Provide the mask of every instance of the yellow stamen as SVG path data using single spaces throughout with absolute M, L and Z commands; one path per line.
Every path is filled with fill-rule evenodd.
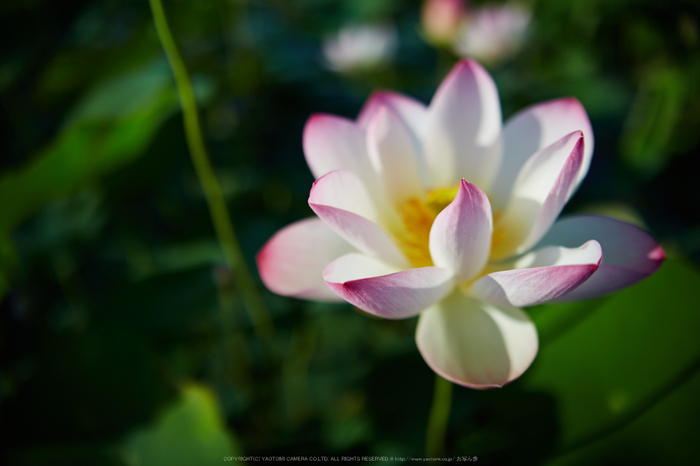
M 426 193 L 426 204 L 434 211 L 436 216 L 440 212 L 452 202 L 458 193 L 460 185 L 458 184 L 452 187 L 447 187 L 428 190 Z
M 433 265 L 429 249 L 429 237 L 432 226 L 438 214 L 453 201 L 459 190 L 459 185 L 427 190 L 421 200 L 415 197 L 406 200 L 397 207 L 401 221 L 392 229 L 392 233 L 397 243 L 414 267 L 424 267 Z M 508 233 L 503 225 L 499 225 L 504 212 L 498 211 L 493 213 L 493 219 L 494 227 L 491 246 L 491 257 L 498 257 L 507 241 Z M 478 278 L 491 271 L 490 266 L 486 266 L 485 271 L 470 281 L 469 284 Z
M 402 229 L 397 229 L 394 233 L 398 244 L 404 253 L 415 267 L 424 267 L 433 265 L 430 255 L 429 248 L 429 233 L 437 214 L 425 204 L 421 201 L 415 198 L 411 198 L 399 206 L 399 212 L 402 223 Z
M 502 210 L 493 213 L 493 222 L 494 226 L 492 235 L 491 248 L 490 256 L 497 256 L 499 252 L 502 245 L 505 234 L 505 231 L 503 226 L 498 223 L 503 214 Z
M 433 266 L 429 248 L 429 236 L 432 225 L 436 217 L 446 206 L 450 204 L 457 194 L 459 189 L 459 185 L 428 190 L 425 194 L 424 199 L 411 198 L 399 205 L 398 209 L 401 220 L 401 225 L 393 231 L 395 237 L 399 246 L 415 267 Z

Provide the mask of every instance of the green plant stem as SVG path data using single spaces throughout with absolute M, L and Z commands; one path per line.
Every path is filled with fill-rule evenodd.
M 243 255 L 237 240 L 221 189 L 209 159 L 202 135 L 193 87 L 186 67 L 169 28 L 161 0 L 149 0 L 157 33 L 173 72 L 181 103 L 187 143 L 194 166 L 205 196 L 217 238 L 223 250 L 226 262 L 233 275 L 238 290 L 248 312 L 257 335 L 262 339 L 270 339 L 274 332 L 274 328 L 261 296 L 258 293 L 252 276 L 244 260 Z
M 445 450 L 445 436 L 451 407 L 452 395 L 452 383 L 436 374 L 433 401 L 430 412 L 428 422 L 426 440 L 426 457 L 443 457 Z

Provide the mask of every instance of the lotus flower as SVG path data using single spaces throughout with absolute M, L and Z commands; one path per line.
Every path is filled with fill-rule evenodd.
M 380 91 L 371 96 L 355 122 L 332 115 L 314 115 L 308 120 L 302 137 L 306 159 L 315 179 L 308 202 L 318 218 L 304 219 L 279 231 L 263 246 L 256 259 L 264 285 L 277 294 L 321 301 L 346 300 L 365 312 L 388 319 L 405 319 L 420 314 L 416 334 L 418 349 L 429 366 L 445 379 L 473 388 L 499 387 L 519 377 L 530 365 L 539 349 L 535 325 L 521 308 L 553 300 L 588 299 L 628 286 L 654 272 L 664 259 L 663 250 L 647 233 L 632 225 L 604 217 L 573 216 L 554 222 L 588 171 L 593 150 L 593 133 L 586 112 L 577 100 L 569 98 L 540 103 L 521 111 L 503 124 L 496 86 L 489 75 L 476 61 L 461 60 L 446 78 L 428 106 L 403 95 Z
M 329 67 L 333 70 L 340 72 L 349 72 L 377 67 L 390 61 L 394 54 L 398 40 L 395 28 L 390 25 L 378 25 L 365 24 L 359 25 L 347 26 L 339 30 L 336 35 L 326 38 L 323 44 L 323 53 Z
M 454 37 L 459 31 L 462 24 L 466 8 L 463 0 L 426 0 L 422 7 L 421 21 L 424 34 L 428 40 L 437 45 L 445 45 L 451 43 Z
M 474 58 L 486 63 L 495 64 L 509 58 L 518 51 L 524 42 L 531 19 L 530 12 L 517 5 L 492 5 L 470 10 L 456 39 L 453 48 L 458 55 Z

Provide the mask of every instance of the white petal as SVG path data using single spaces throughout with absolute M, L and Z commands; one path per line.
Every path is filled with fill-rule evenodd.
M 530 365 L 539 349 L 536 328 L 527 315 L 517 308 L 496 306 L 467 297 L 456 291 L 443 301 L 432 307 L 421 314 L 416 335 L 417 345 L 424 359 L 433 370 L 443 377 L 456 383 L 473 388 L 485 388 L 500 387 L 520 376 Z
M 362 310 L 384 318 L 397 319 L 411 317 L 444 298 L 454 288 L 450 272 L 437 267 L 430 267 L 402 270 L 372 258 L 356 253 L 352 253 L 339 258 L 326 267 L 323 276 L 327 284 L 341 297 Z
M 557 221 L 538 245 L 558 244 L 566 246 L 593 238 L 601 244 L 603 252 L 603 259 L 599 268 L 590 279 L 571 292 L 561 297 L 558 301 L 566 301 L 588 299 L 604 295 L 631 285 L 655 272 L 661 265 L 665 257 L 664 251 L 654 238 L 643 230 L 631 224 L 610 218 L 591 215 L 575 215 Z
M 429 107 L 424 140 L 424 155 L 432 188 L 453 185 L 462 178 L 486 190 L 490 186 L 498 166 L 498 153 L 493 151 L 493 145 L 497 142 L 501 129 L 501 109 L 496 87 L 490 75 L 478 64 L 472 60 L 462 60 L 457 64 L 439 87 Z
M 499 305 L 520 307 L 531 306 L 555 299 L 574 290 L 591 277 L 598 268 L 602 258 L 602 249 L 597 241 L 589 241 L 579 248 L 571 249 L 555 246 L 546 247 L 525 255 L 513 264 L 514 269 L 490 273 L 474 282 L 469 290 L 469 294 L 483 300 Z
M 388 91 L 377 91 L 372 94 L 363 107 L 357 118 L 357 124 L 362 128 L 367 129 L 377 110 L 382 106 L 388 106 L 398 115 L 410 130 L 416 142 L 420 147 L 420 142 L 425 129 L 425 122 L 427 118 L 427 107 L 422 103 L 410 97 L 401 94 Z
M 337 170 L 327 174 L 315 181 L 310 192 L 309 203 L 330 206 L 348 211 L 354 213 L 374 222 L 379 222 L 379 214 L 363 183 L 354 173 L 344 170 Z
M 503 158 L 495 181 L 490 193 L 494 207 L 498 209 L 502 208 L 509 197 L 516 178 L 525 163 L 533 154 L 550 145 L 569 133 L 579 130 L 583 133 L 585 145 L 581 169 L 577 177 L 577 186 L 587 173 L 591 161 L 594 145 L 593 133 L 589 119 L 584 108 L 576 99 L 570 98 L 549 101 L 534 105 L 525 109 L 514 116 L 507 121 L 503 130 Z
M 457 281 L 462 282 L 466 281 L 477 275 L 485 266 L 489 257 L 493 227 L 491 208 L 488 198 L 479 188 L 474 185 L 462 180 L 457 194 L 454 200 L 438 215 L 431 228 L 429 246 L 432 260 L 436 266 L 445 268 L 453 272 Z
M 573 192 L 582 161 L 584 147 L 582 133 L 578 131 L 566 136 L 532 156 L 522 168 L 515 182 L 510 199 L 503 215 L 496 221 L 492 259 L 497 260 L 527 251 L 544 235 L 554 222 Z
M 335 233 L 318 218 L 311 218 L 296 222 L 282 229 L 266 242 L 256 256 L 256 260 L 261 278 L 266 287 L 277 294 L 320 301 L 334 302 L 341 301 L 325 282 L 322 275 L 324 268 L 335 259 L 354 250 L 352 246 Z
M 397 115 L 388 106 L 380 106 L 375 113 L 367 132 L 368 148 L 370 158 L 389 197 L 393 201 L 394 205 L 398 205 L 411 198 L 419 199 L 424 195 L 418 165 L 418 155 L 415 150 L 410 131 Z
M 314 114 L 307 120 L 302 137 L 304 152 L 307 163 L 316 179 L 334 170 L 347 170 L 353 172 L 368 185 L 373 185 L 376 177 L 367 153 L 365 131 L 352 121 L 338 116 L 323 114 Z
M 337 170 L 321 177 L 313 185 L 309 199 L 309 205 L 324 222 L 339 235 L 359 250 L 369 255 L 399 266 L 408 266 L 408 260 L 382 227 L 377 224 L 380 218 L 362 182 L 351 171 Z

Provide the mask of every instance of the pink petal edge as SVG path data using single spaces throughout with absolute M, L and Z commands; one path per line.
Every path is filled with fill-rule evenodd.
M 570 293 L 557 299 L 557 301 L 569 301 L 591 299 L 628 287 L 656 272 L 665 259 L 664 250 L 652 236 L 644 230 L 632 224 L 608 217 L 587 214 L 568 216 L 557 221 L 538 245 L 557 244 L 567 246 L 586 239 L 595 238 L 603 247 L 603 259 L 600 267 L 590 279 Z
M 501 306 L 524 307 L 535 305 L 556 299 L 571 292 L 588 280 L 598 269 L 603 258 L 602 248 L 596 241 L 592 240 L 578 248 L 567 250 L 560 247 L 560 255 L 568 253 L 577 258 L 560 265 L 556 264 L 515 269 L 490 273 L 474 282 L 469 290 L 470 294 L 485 301 Z
M 364 311 L 383 318 L 392 319 L 401 319 L 414 316 L 444 298 L 453 289 L 452 276 L 448 271 L 437 267 L 427 267 L 404 270 L 374 277 L 372 259 L 353 252 L 337 259 L 327 266 L 323 273 L 324 280 L 339 296 Z M 367 272 L 363 274 L 363 266 L 366 266 Z
M 262 247 L 256 255 L 256 261 L 259 273 L 264 285 L 271 291 L 279 295 L 328 302 L 338 302 L 342 300 L 327 286 L 322 276 L 323 269 L 335 259 L 354 250 L 350 245 L 336 234 L 319 219 L 315 217 L 298 221 L 287 226 L 276 232 Z

